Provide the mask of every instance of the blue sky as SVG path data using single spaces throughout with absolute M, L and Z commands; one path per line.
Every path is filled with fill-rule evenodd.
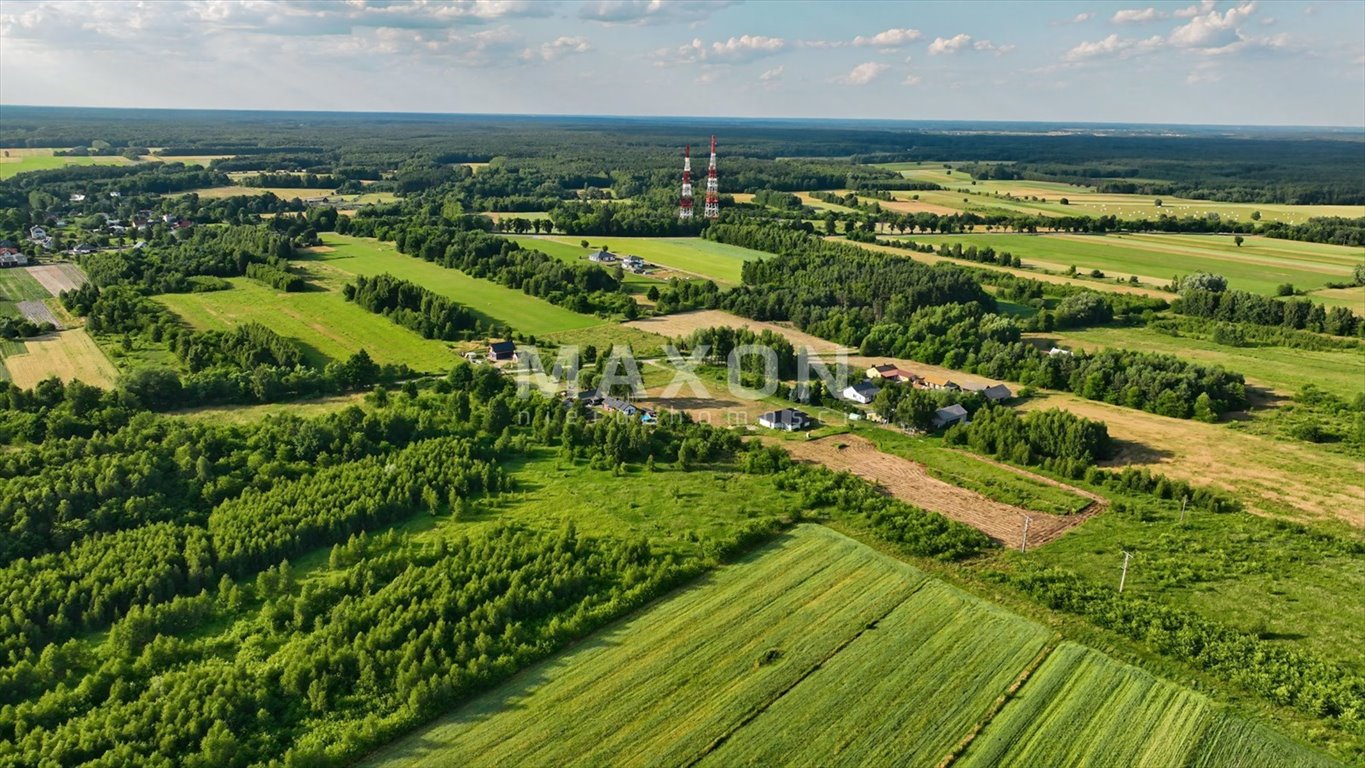
M 1365 126 L 1365 3 L 1358 0 L 1189 2 L 841 2 L 610 0 L 578 3 L 528 0 L 271 2 L 263 0 L 153 0 L 141 2 L 5 0 L 0 7 L 0 104 L 638 115 L 695 115 Z

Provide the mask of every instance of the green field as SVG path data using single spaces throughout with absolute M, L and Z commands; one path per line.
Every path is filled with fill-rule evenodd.
M 225 330 L 250 322 L 261 322 L 280 334 L 300 343 L 309 362 L 316 365 L 345 359 L 360 349 L 365 349 L 376 362 L 408 365 L 418 371 L 441 372 L 449 369 L 459 357 L 445 342 L 427 339 L 380 316 L 342 298 L 339 285 L 330 285 L 327 290 L 287 293 L 278 291 L 246 278 L 230 278 L 231 289 L 204 293 L 166 294 L 154 297 L 199 330 Z M 306 268 L 303 274 L 316 284 L 326 282 L 315 272 Z
M 1186 359 L 1219 366 L 1244 375 L 1248 382 L 1288 395 L 1299 391 L 1304 385 L 1312 384 L 1350 399 L 1365 389 L 1365 350 L 1317 351 L 1278 346 L 1259 346 L 1237 347 L 1222 345 L 1210 340 L 1172 336 L 1147 328 L 1096 327 L 1035 335 L 1067 348 L 1091 350 L 1102 348 L 1113 348 L 1170 354 Z
M 1007 694 L 1048 649 L 1050 630 L 966 594 L 826 528 L 805 524 L 775 542 L 454 710 L 440 721 L 381 750 L 361 764 L 370 766 L 519 765 L 854 765 L 877 764 L 937 765 L 986 724 L 965 755 L 971 765 L 990 765 L 992 758 L 1021 764 L 1024 749 L 1038 750 L 1028 718 L 1039 711 L 1049 714 L 1045 743 L 1062 754 L 1099 755 L 1112 744 L 1118 759 L 1089 764 L 1123 765 L 1168 755 L 1275 755 L 1302 765 L 1333 765 L 1282 737 L 1224 714 L 1205 697 L 1078 646 L 1062 644 L 1012 698 Z M 1133 722 L 1133 732 L 1116 735 L 1105 726 Z
M 619 255 L 637 255 L 651 263 L 699 277 L 711 279 L 722 285 L 737 285 L 741 280 L 741 269 L 744 262 L 763 258 L 769 254 L 749 249 L 715 242 L 699 238 L 661 238 L 599 237 L 579 238 L 568 236 L 532 237 L 519 236 L 514 238 L 528 247 L 536 247 L 558 258 L 585 259 L 590 251 L 581 247 L 580 240 L 589 239 L 593 250 L 602 246 Z M 557 244 L 564 247 L 556 248 L 550 244 Z
M 21 173 L 43 170 L 50 170 L 73 165 L 121 165 L 130 164 L 130 160 L 121 156 L 54 156 L 51 149 L 36 150 L 32 149 L 9 149 L 9 157 L 0 157 L 0 179 L 7 179 Z
M 1165 285 L 1175 276 L 1198 272 L 1212 272 L 1228 277 L 1229 287 L 1274 296 L 1278 285 L 1289 283 L 1302 290 L 1320 289 L 1332 282 L 1350 282 L 1353 267 L 1365 260 L 1365 249 L 1248 236 L 1239 248 L 1229 235 L 1113 234 L 1109 235 L 1076 235 L 974 234 L 970 235 L 904 235 L 915 243 L 991 247 L 1020 256 L 1025 264 L 1059 272 L 1073 265 L 1082 272 L 1098 268 L 1111 277 L 1138 276 L 1144 283 Z
M 23 268 L 6 268 L 0 270 L 0 308 L 6 307 L 17 315 L 17 310 L 13 310 L 13 306 L 16 302 L 35 300 L 43 300 L 51 298 L 49 291 L 45 288 Z
M 539 335 L 599 325 L 604 322 L 601 318 L 580 314 L 516 290 L 417 258 L 399 253 L 394 245 L 370 238 L 352 237 L 328 233 L 323 238 L 324 248 L 307 255 L 310 261 L 353 275 L 371 276 L 388 273 L 453 299 L 488 319 L 527 334 Z
M 1126 219 L 1155 218 L 1163 214 L 1176 217 L 1217 215 L 1224 219 L 1250 221 L 1254 212 L 1260 212 L 1261 220 L 1299 223 L 1313 217 L 1331 216 L 1352 217 L 1365 216 L 1365 206 L 1339 205 L 1296 205 L 1269 203 L 1231 203 L 1166 196 L 1161 196 L 1162 206 L 1156 206 L 1156 196 L 1096 192 L 1094 188 L 1055 182 L 1023 180 L 974 180 L 964 171 L 945 169 L 943 163 L 902 162 L 878 164 L 882 168 L 899 171 L 904 177 L 940 184 L 946 188 L 942 191 L 896 192 L 897 199 L 907 199 L 918 193 L 920 202 L 974 212 L 1000 211 L 1045 216 L 1089 215 L 1094 216 L 1111 215 Z M 1064 205 L 1059 201 L 1064 197 L 1069 201 Z
M 1209 699 L 1193 691 L 1162 680 L 1089 649 L 1066 642 L 1054 650 L 1020 690 L 972 742 L 962 760 L 956 764 L 965 768 L 1007 766 L 1060 766 L 1064 765 L 1161 766 L 1331 766 L 1337 763 L 1313 753 L 1268 730 L 1220 712 Z

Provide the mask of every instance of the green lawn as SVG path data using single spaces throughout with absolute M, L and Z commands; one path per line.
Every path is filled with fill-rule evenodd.
M 7 303 L 12 304 L 22 301 L 50 299 L 52 295 L 24 269 L 20 267 L 10 268 L 0 269 L 0 303 Z
M 1365 390 L 1365 350 L 1316 351 L 1277 346 L 1253 347 L 1231 347 L 1209 341 L 1185 337 L 1175 337 L 1145 328 L 1101 327 L 1037 334 L 1064 347 L 1081 349 L 1116 348 L 1138 351 L 1173 354 L 1185 359 L 1219 366 L 1244 375 L 1249 383 L 1269 388 L 1282 394 L 1293 394 L 1307 384 L 1312 384 L 1349 399 Z
M 21 173 L 43 170 L 51 170 L 73 165 L 121 165 L 130 164 L 130 160 L 121 156 L 69 157 L 34 153 L 16 157 L 0 158 L 0 179 L 7 179 Z M 12 154 L 17 150 L 9 150 Z
M 580 314 L 510 288 L 398 252 L 393 244 L 369 238 L 352 237 L 328 233 L 322 237 L 327 250 L 309 254 L 307 259 L 352 275 L 372 276 L 385 273 L 410 281 L 455 300 L 487 318 L 526 334 L 539 335 L 603 324 L 602 318 Z
M 1230 287 L 1273 296 L 1279 284 L 1290 283 L 1301 290 L 1321 289 L 1331 282 L 1350 282 L 1353 267 L 1365 260 L 1365 249 L 1248 236 L 1239 248 L 1228 235 L 1115 234 L 1093 235 L 972 234 L 968 235 L 904 235 L 917 243 L 988 246 L 1020 256 L 1026 263 L 1050 270 L 1063 270 L 1072 265 L 1084 272 L 1097 268 L 1114 278 L 1137 274 L 1145 283 L 1166 284 L 1175 276 L 1198 272 L 1211 272 L 1227 276 Z
M 582 248 L 579 241 L 588 239 L 594 249 L 605 245 L 611 252 L 621 255 L 637 255 L 649 262 L 690 274 L 711 279 L 722 285 L 737 285 L 741 280 L 741 269 L 744 262 L 763 258 L 769 254 L 749 249 L 715 242 L 699 238 L 655 238 L 554 236 L 535 238 L 520 236 L 515 238 L 528 247 L 535 247 L 559 258 L 585 258 L 589 251 Z

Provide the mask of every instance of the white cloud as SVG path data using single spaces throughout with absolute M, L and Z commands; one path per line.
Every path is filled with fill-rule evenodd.
M 880 62 L 866 62 L 856 66 L 848 73 L 842 77 L 836 78 L 836 82 L 853 86 L 861 86 L 869 84 L 890 69 L 890 65 Z
M 922 80 L 920 76 L 912 74 L 908 74 L 902 82 L 902 85 L 914 87 L 921 84 Z
M 735 4 L 733 0 L 596 0 L 581 4 L 578 14 L 579 18 L 606 24 L 639 25 L 651 25 L 675 23 L 692 23 L 704 20 L 713 13 Z
M 928 50 L 931 55 L 952 54 L 957 52 L 967 46 L 972 40 L 971 36 L 964 33 L 960 33 L 951 38 L 937 37 L 929 46 Z
M 1199 4 L 1190 6 L 1176 11 L 1172 14 L 1179 18 L 1189 18 L 1203 13 L 1207 13 L 1213 10 L 1216 4 L 1216 0 L 1202 0 Z
M 1012 44 L 997 45 L 988 40 L 977 40 L 972 45 L 972 49 L 978 51 L 995 53 L 998 56 L 1012 51 L 1016 47 Z
M 1133 39 L 1121 38 L 1115 34 L 1111 34 L 1104 39 L 1093 42 L 1083 42 L 1074 47 L 1065 54 L 1064 59 L 1070 62 L 1077 62 L 1100 57 L 1117 56 L 1125 58 L 1153 51 L 1159 48 L 1165 41 L 1159 36 L 1154 36 L 1144 39 Z
M 854 38 L 853 45 L 861 47 L 865 46 L 887 48 L 897 48 L 913 42 L 921 37 L 921 33 L 918 29 L 902 28 L 892 28 L 871 36 L 858 36 Z
M 1140 23 L 1150 22 L 1166 18 L 1166 14 L 1153 7 L 1149 7 L 1142 9 L 1124 9 L 1116 11 L 1110 22 L 1117 24 Z
M 1073 17 L 1070 21 L 1070 23 L 1077 24 L 1086 22 L 1094 16 L 1091 12 L 1082 12 Z
M 1213 10 L 1190 17 L 1190 21 L 1172 31 L 1169 37 L 1170 44 L 1176 47 L 1185 48 L 1216 49 L 1235 44 L 1241 41 L 1242 37 L 1237 28 L 1257 9 L 1255 0 L 1229 9 L 1223 13 Z
M 587 53 L 592 50 L 592 46 L 586 38 L 579 36 L 562 36 L 536 47 L 528 47 L 521 54 L 522 60 L 535 61 L 554 61 L 567 55 Z
M 738 37 L 732 37 L 727 40 L 714 42 L 708 45 L 699 38 L 695 38 L 689 43 L 674 49 L 662 49 L 653 53 L 656 64 L 663 66 L 705 63 L 739 63 L 758 59 L 779 53 L 786 48 L 786 42 L 783 38 L 743 35 Z
M 760 82 L 769 83 L 774 82 L 780 79 L 784 72 L 784 66 L 779 65 L 779 66 L 764 71 L 759 77 Z

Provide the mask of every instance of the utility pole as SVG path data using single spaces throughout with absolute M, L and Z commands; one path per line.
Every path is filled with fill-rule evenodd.
M 1122 568 L 1121 578 L 1119 588 L 1119 593 L 1122 594 L 1125 586 L 1129 563 L 1131 556 L 1129 552 L 1124 551 L 1124 560 Z
M 1024 515 L 1024 521 L 1023 534 L 1021 544 L 1021 552 L 1027 552 L 1027 538 L 1030 524 L 1032 520 L 1031 516 Z
M 719 214 L 718 185 L 716 159 L 716 138 L 712 134 L 711 139 L 706 192 L 704 207 L 704 215 L 706 219 L 713 220 L 718 218 Z
M 1179 521 L 1182 526 L 1185 519 L 1186 507 L 1189 499 L 1188 495 L 1182 498 L 1182 504 L 1181 508 Z
M 691 180 L 690 144 L 685 146 L 683 176 L 679 212 L 679 220 L 690 220 L 692 217 L 693 195 Z

